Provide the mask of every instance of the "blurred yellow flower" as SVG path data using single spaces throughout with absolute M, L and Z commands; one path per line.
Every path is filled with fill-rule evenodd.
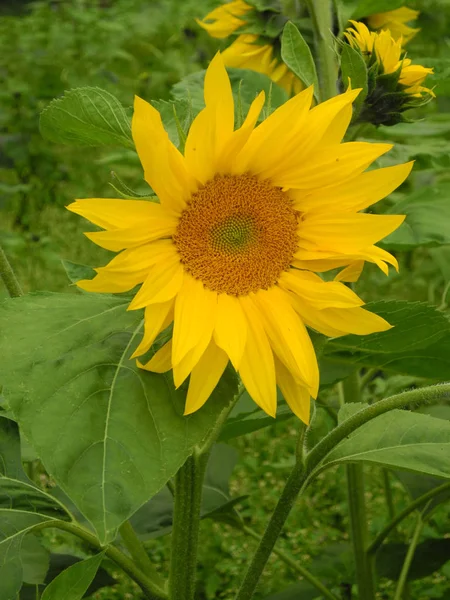
M 225 66 L 235 68 L 249 69 L 266 75 L 290 94 L 295 94 L 304 89 L 302 82 L 291 72 L 275 51 L 275 47 L 278 43 L 277 39 L 267 38 L 254 34 L 241 34 L 236 39 L 222 54 Z M 245 15 L 255 9 L 241 0 L 234 0 L 220 6 L 211 12 L 202 20 L 197 20 L 198 24 L 206 30 L 212 37 L 221 38 L 227 37 L 246 24 Z
M 365 261 L 373 262 L 387 273 L 388 263 L 398 267 L 395 258 L 374 244 L 401 225 L 404 216 L 358 213 L 392 192 L 408 176 L 413 163 L 366 171 L 373 161 L 392 148 L 391 144 L 358 142 L 341 143 L 352 116 L 352 104 L 359 90 L 348 91 L 312 108 L 313 91 L 311 87 L 296 95 L 256 127 L 265 99 L 262 91 L 253 102 L 242 127 L 234 129 L 234 103 L 230 82 L 219 53 L 206 71 L 204 93 L 206 106 L 193 120 L 182 155 L 168 138 L 158 111 L 144 100 L 136 97 L 131 130 L 147 181 L 159 198 L 159 202 L 95 198 L 75 201 L 67 208 L 105 229 L 85 235 L 103 248 L 119 253 L 90 280 L 78 281 L 78 287 L 91 292 L 121 293 L 142 284 L 129 306 L 129 310 L 145 309 L 144 337 L 132 356 L 147 354 L 159 333 L 173 323 L 173 337 L 141 368 L 160 373 L 173 369 L 174 384 L 178 387 L 190 375 L 185 414 L 198 410 L 211 395 L 230 359 L 252 399 L 271 416 L 276 416 L 277 384 L 294 413 L 308 423 L 311 397 L 318 393 L 319 375 L 315 353 L 305 325 L 329 336 L 373 333 L 391 328 L 382 318 L 362 308 L 363 301 L 341 281 L 356 280 Z M 345 267 L 335 281 L 325 282 L 316 272 Z
M 411 27 L 406 24 L 417 19 L 420 13 L 413 9 L 406 7 L 401 7 L 391 11 L 370 15 L 366 20 L 370 28 L 376 30 L 389 30 L 395 41 L 402 39 L 403 46 L 414 37 L 421 29 Z
M 427 95 L 436 96 L 432 90 L 421 85 L 427 76 L 433 73 L 433 69 L 413 64 L 411 59 L 405 57 L 402 47 L 402 38 L 396 41 L 392 36 L 389 30 L 384 30 L 378 33 L 369 31 L 366 25 L 360 22 L 350 21 L 354 28 L 348 28 L 344 34 L 348 42 L 355 48 L 359 49 L 369 62 L 374 60 L 380 64 L 382 74 L 393 74 L 399 71 L 399 83 L 404 93 L 417 98 Z

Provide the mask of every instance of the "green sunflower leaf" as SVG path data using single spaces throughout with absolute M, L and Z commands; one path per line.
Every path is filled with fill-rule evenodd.
M 391 250 L 407 250 L 419 246 L 431 247 L 450 244 L 450 184 L 441 183 L 420 189 L 406 197 L 391 208 L 389 213 L 406 214 L 406 218 L 404 222 L 398 229 L 382 241 L 381 247 Z
M 128 113 L 117 99 L 111 94 L 99 88 L 86 87 L 73 89 L 67 92 L 60 98 L 54 100 L 42 111 L 40 119 L 40 131 L 44 138 L 52 142 L 77 146 L 121 146 L 134 149 L 134 145 L 131 134 L 131 120 Z
M 341 77 L 345 90 L 350 84 L 352 89 L 361 88 L 361 91 L 353 104 L 354 110 L 353 118 L 356 119 L 360 111 L 368 92 L 368 77 L 366 65 L 361 53 L 348 44 L 343 44 L 341 54 Z
M 318 87 L 318 83 L 317 74 L 314 61 L 309 47 L 297 27 L 291 21 L 285 25 L 281 39 L 281 57 L 290 70 L 302 81 L 305 86 L 314 85 L 315 94 L 317 93 Z
M 325 467 L 345 463 L 358 463 L 362 462 L 419 473 L 430 475 L 450 480 L 450 422 L 413 412 L 398 410 L 394 410 L 379 416 L 355 430 L 351 435 L 336 446 L 326 457 L 320 467 Z
M 154 374 L 139 369 L 130 357 L 142 334 L 142 311 L 127 311 L 128 299 L 103 295 L 33 294 L 5 302 L 0 308 L 0 353 L 2 360 L 0 379 L 4 386 L 4 393 L 23 431 L 35 448 L 48 472 L 93 525 L 103 544 L 113 539 L 119 526 L 162 488 L 215 424 L 218 414 L 237 392 L 237 380 L 231 370 L 227 370 L 211 397 L 202 409 L 187 417 L 183 416 L 187 385 L 175 391 L 171 374 Z
M 65 570 L 54 579 L 45 589 L 40 600 L 59 600 L 64 597 L 64 600 L 81 600 L 94 579 L 104 557 L 104 552 L 74 564 Z
M 439 570 L 446 562 L 450 560 L 450 539 L 444 538 L 440 539 L 428 539 L 418 544 L 415 550 L 407 577 L 407 581 L 411 581 L 424 578 Z M 378 552 L 376 558 L 376 568 L 379 575 L 397 582 L 399 578 L 409 548 L 409 544 L 403 543 L 390 543 L 382 546 Z
M 365 336 L 349 335 L 329 340 L 323 348 L 323 355 L 329 364 L 379 368 L 390 373 L 396 373 L 444 381 L 447 380 L 450 367 L 450 322 L 443 313 L 424 303 L 399 301 L 380 301 L 366 304 L 365 308 L 382 316 L 394 327 L 390 330 Z

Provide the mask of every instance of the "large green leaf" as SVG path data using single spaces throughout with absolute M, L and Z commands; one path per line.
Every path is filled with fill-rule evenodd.
M 358 115 L 368 91 L 368 78 L 366 65 L 361 54 L 348 44 L 343 44 L 342 47 L 340 61 L 342 83 L 345 89 L 350 85 L 352 89 L 361 88 L 360 92 L 353 104 L 354 108 L 354 119 Z
M 36 536 L 32 534 L 28 534 L 23 540 L 21 545 L 20 558 L 22 563 L 23 573 L 23 581 L 29 584 L 40 584 L 44 582 L 49 568 L 49 551 L 44 547 Z
M 314 60 L 309 47 L 297 27 L 290 21 L 285 25 L 281 39 L 281 56 L 284 62 L 288 67 L 302 82 L 306 86 L 314 85 L 315 92 L 317 93 L 318 81 Z
M 23 582 L 23 569 L 21 551 L 22 542 L 25 535 L 32 532 L 35 528 L 44 523 L 51 523 L 52 518 L 42 514 L 17 510 L 6 509 L 0 508 L 0 597 L 4 600 L 15 600 Z
M 0 415 L 0 508 L 37 512 L 54 518 L 69 519 L 68 514 L 61 503 L 56 500 L 48 493 L 38 488 L 26 475 L 23 469 L 21 459 L 20 438 L 17 423 Z
M 92 146 L 113 145 L 134 148 L 131 132 L 131 124 L 130 117 L 119 101 L 111 94 L 99 88 L 86 87 L 73 89 L 67 92 L 60 98 L 53 100 L 43 112 L 40 119 L 40 129 L 44 138 L 55 143 L 82 146 Z
M 46 587 L 41 600 L 81 600 L 94 579 L 103 559 L 103 552 L 74 564 L 65 570 L 59 575 Z
M 420 189 L 394 205 L 390 212 L 397 214 L 405 214 L 406 218 L 403 224 L 383 241 L 382 246 L 390 250 L 405 250 L 420 246 L 430 247 L 450 244 L 450 184 L 443 183 L 429 186 Z
M 421 543 L 416 547 L 415 551 L 408 574 L 407 580 L 416 580 L 429 576 L 450 560 L 450 539 L 428 539 Z M 398 581 L 409 545 L 404 543 L 390 543 L 382 546 L 378 552 L 376 558 L 376 566 L 378 574 L 394 581 Z
M 323 355 L 330 363 L 374 367 L 391 372 L 446 381 L 450 368 L 450 324 L 445 315 L 429 305 L 417 302 L 413 303 L 401 301 L 381 301 L 367 304 L 367 309 L 380 315 L 395 327 L 388 331 L 365 336 L 350 335 L 328 341 L 323 348 Z
M 379 416 L 360 427 L 347 438 L 336 446 L 325 458 L 322 465 L 329 466 L 346 462 L 364 462 L 394 468 L 432 475 L 438 477 L 450 479 L 450 422 L 413 412 L 398 410 L 394 410 Z
M 212 396 L 201 410 L 188 417 L 183 417 L 186 385 L 175 392 L 171 374 L 152 374 L 139 369 L 129 357 L 141 336 L 141 312 L 126 311 L 127 299 L 99 295 L 36 294 L 6 301 L 1 308 L 0 355 L 6 359 L 2 361 L 0 377 L 8 400 L 23 430 L 36 449 L 47 470 L 94 526 L 103 543 L 113 539 L 119 526 L 162 487 L 176 472 L 214 424 L 219 413 L 236 393 L 236 376 L 228 369 Z

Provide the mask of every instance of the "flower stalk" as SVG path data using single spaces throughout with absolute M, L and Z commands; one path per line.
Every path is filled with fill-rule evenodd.
M 12 268 L 3 249 L 2 249 L 0 245 L 0 276 L 5 285 L 10 297 L 18 297 L 24 294 Z
M 351 537 L 353 545 L 358 590 L 361 600 L 374 600 L 374 581 L 372 565 L 367 552 L 368 540 L 368 534 L 363 465 L 349 464 L 346 468 Z M 360 384 L 357 370 L 342 383 L 344 401 L 347 403 L 360 402 Z
M 314 43 L 317 57 L 320 94 L 320 100 L 324 101 L 337 95 L 337 69 L 336 54 L 334 48 L 334 40 L 332 31 L 333 25 L 333 3 L 329 0 L 308 0 L 307 5 L 312 21 L 314 36 Z

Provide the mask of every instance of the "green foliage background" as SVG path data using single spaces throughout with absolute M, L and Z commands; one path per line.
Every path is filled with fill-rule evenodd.
M 39 113 L 51 100 L 74 86 L 98 86 L 111 92 L 126 106 L 131 106 L 134 93 L 148 99 L 170 99 L 172 86 L 184 77 L 205 67 L 221 43 L 211 38 L 194 22 L 216 4 L 211 0 L 57 0 L 45 2 L 3 4 L 0 19 L 0 238 L 26 291 L 43 290 L 73 292 L 59 259 L 94 265 L 102 264 L 108 254 L 82 238 L 86 225 L 63 207 L 77 197 L 118 195 L 108 182 L 118 185 L 117 176 L 134 190 L 145 191 L 141 169 L 132 151 L 55 146 L 42 139 L 38 129 Z M 381 138 L 394 141 L 397 145 L 384 161 L 416 160 L 416 169 L 405 187 L 384 202 L 383 208 L 399 213 L 399 203 L 409 216 L 408 225 L 385 241 L 385 247 L 396 251 L 401 265 L 400 275 L 392 274 L 388 280 L 369 265 L 356 291 L 368 300 L 385 299 L 427 300 L 447 311 L 449 299 L 450 267 L 450 66 L 449 51 L 450 1 L 424 0 L 408 3 L 423 11 L 418 24 L 423 30 L 407 48 L 416 63 L 434 67 L 437 100 L 414 115 L 427 121 L 361 132 L 366 139 Z M 326 471 L 289 518 L 289 529 L 278 545 L 315 569 L 342 584 L 345 599 L 345 579 L 352 579 L 352 567 L 347 558 L 348 527 L 343 467 L 336 471 Z M 281 422 L 232 442 L 241 456 L 230 483 L 233 496 L 248 496 L 240 512 L 256 531 L 261 532 L 292 465 L 296 431 L 293 421 Z M 250 558 L 255 542 L 220 523 L 206 521 L 202 524 L 199 584 L 199 598 L 231 600 L 241 572 Z M 409 585 L 412 598 L 450 598 L 450 562 L 439 571 Z M 369 469 L 370 529 L 375 534 L 384 526 L 386 511 L 382 475 L 378 468 Z M 273 556 L 261 584 L 260 598 L 296 582 L 296 576 Z M 376 377 L 366 390 L 377 399 L 421 382 L 416 376 Z M 95 592 L 91 597 L 99 600 L 139 598 L 137 589 L 121 578 L 117 586 Z M 448 507 L 438 509 L 424 532 L 430 537 L 441 538 L 449 533 Z M 73 548 L 73 538 L 60 534 L 46 537 L 47 547 L 84 556 L 86 548 Z M 168 557 L 167 538 L 148 542 L 153 560 L 165 570 Z M 396 510 L 406 505 L 408 496 L 399 481 L 391 477 Z M 379 599 L 392 595 L 393 581 L 384 578 Z M 413 520 L 406 520 L 396 534 L 400 541 L 408 534 Z M 321 407 L 323 431 L 332 424 L 326 410 Z M 333 391 L 327 391 L 327 402 L 338 405 Z M 44 487 L 53 485 L 36 466 Z M 419 238 L 422 247 L 414 248 Z

